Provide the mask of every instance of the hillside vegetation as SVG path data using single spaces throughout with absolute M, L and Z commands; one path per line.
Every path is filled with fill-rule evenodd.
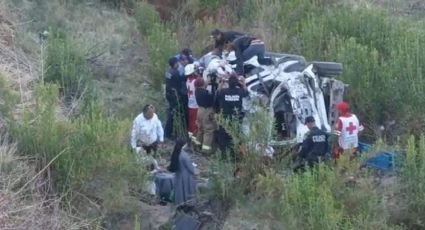
M 425 221 L 425 139 L 422 134 L 425 127 L 425 89 L 425 22 L 422 1 L 285 0 L 222 0 L 151 1 L 121 0 L 65 1 L 19 0 L 0 2 L 0 125 L 9 135 L 3 135 L 0 142 L 0 167 L 1 177 L 0 228 L 25 229 L 29 226 L 42 229 L 138 229 L 145 220 L 139 209 L 146 173 L 128 147 L 128 137 L 132 120 L 145 103 L 155 103 L 161 118 L 165 116 L 165 102 L 160 91 L 169 56 L 188 46 L 198 55 L 210 44 L 209 33 L 214 28 L 239 30 L 259 36 L 266 41 L 268 50 L 303 55 L 308 60 L 334 61 L 344 63 L 344 72 L 341 77 L 349 86 L 346 97 L 367 128 L 364 139 L 377 142 L 377 147 L 402 152 L 403 164 L 400 171 L 383 177 L 365 169 L 359 171 L 361 160 L 353 163 L 344 158 L 336 167 L 321 166 L 298 176 L 292 173 L 287 159 L 263 166 L 253 143 L 266 143 L 262 128 L 269 120 L 265 112 L 252 117 L 252 135 L 244 138 L 248 155 L 241 164 L 242 174 L 239 180 L 234 180 L 232 174 L 235 166 L 211 157 L 212 189 L 206 196 L 218 197 L 226 206 L 222 211 L 227 214 L 227 220 L 221 220 L 221 229 L 250 229 L 260 224 L 262 229 L 425 229 Z M 48 31 L 46 40 L 39 40 L 39 32 Z M 393 182 L 385 185 L 388 178 Z

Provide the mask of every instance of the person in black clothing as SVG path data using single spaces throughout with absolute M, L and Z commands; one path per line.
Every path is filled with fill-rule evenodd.
M 257 38 L 249 36 L 242 36 L 234 40 L 229 47 L 230 49 L 235 51 L 236 60 L 230 62 L 230 64 L 237 64 L 236 71 L 239 75 L 243 75 L 244 73 L 243 67 L 243 63 L 248 60 L 255 56 L 257 56 L 259 64 L 264 65 L 272 65 L 273 63 L 272 58 L 264 58 L 265 52 L 265 45 L 263 41 Z
M 301 162 L 295 167 L 294 171 L 303 171 L 306 163 L 310 168 L 312 167 L 321 160 L 326 161 L 328 157 L 330 148 L 328 142 L 328 134 L 317 127 L 315 123 L 314 117 L 310 116 L 305 119 L 305 123 L 310 130 L 306 138 L 303 142 L 301 148 L 298 153 L 298 155 L 301 160 Z
M 233 31 L 229 31 L 223 32 L 217 29 L 216 29 L 211 32 L 211 35 L 215 42 L 215 48 L 219 50 L 220 56 L 221 56 L 223 50 L 225 45 L 232 42 L 238 37 L 243 36 L 244 34 L 239 32 Z
M 180 59 L 180 58 L 184 56 L 184 57 L 188 59 L 187 60 L 188 64 L 193 64 L 195 60 L 192 53 L 192 50 L 188 48 L 185 48 L 181 50 L 180 53 L 175 56 L 176 57 Z
M 221 113 L 224 119 L 228 121 L 233 122 L 237 121 L 236 126 L 238 130 L 242 122 L 243 117 L 242 104 L 242 99 L 248 96 L 249 92 L 247 91 L 244 79 L 240 82 L 237 76 L 231 76 L 228 81 L 229 85 L 229 88 L 221 89 L 217 92 L 215 103 L 215 107 L 216 113 Z M 234 149 L 232 146 L 232 138 L 229 134 L 224 128 L 225 127 L 220 126 L 218 131 L 218 135 L 217 139 L 219 148 L 223 155 L 226 151 L 230 151 L 231 155 L 234 157 L 236 157 Z M 240 83 L 243 87 L 237 87 Z
M 187 88 L 185 91 L 186 85 L 186 79 L 180 75 L 178 70 L 179 62 L 178 58 L 173 57 L 169 59 L 170 68 L 167 72 L 165 76 L 165 83 L 166 99 L 169 105 L 167 112 L 167 121 L 165 127 L 164 133 L 166 138 L 172 139 L 174 138 L 175 130 L 173 130 L 174 126 L 174 123 L 177 113 L 179 113 L 180 123 L 184 125 L 186 119 L 185 115 L 187 111 L 185 109 L 187 106 Z

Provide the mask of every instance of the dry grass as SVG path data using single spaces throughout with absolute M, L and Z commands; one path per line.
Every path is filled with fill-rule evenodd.
M 0 136 L 0 229 L 32 229 L 36 230 L 40 229 L 88 229 L 94 227 L 96 223 L 92 221 L 85 220 L 73 215 L 72 213 L 63 208 L 63 204 L 60 203 L 60 198 L 53 198 L 42 192 L 42 187 L 49 182 L 41 177 L 42 173 L 36 173 L 35 169 L 29 164 L 27 160 L 19 158 L 16 152 L 16 145 L 8 143 L 6 136 Z
M 112 9 L 96 0 L 77 3 L 70 3 L 57 0 L 36 2 L 27 0 L 23 0 L 18 2 L 0 3 L 0 15 L 9 20 L 27 22 L 19 27 L 19 30 L 12 28 L 13 35 L 17 35 L 15 41 L 17 49 L 21 48 L 29 52 L 35 61 L 31 60 L 31 67 L 33 74 L 31 80 L 41 76 L 41 71 L 34 71 L 35 68 L 41 69 L 40 45 L 38 43 L 38 33 L 51 28 L 61 28 L 82 50 L 94 74 L 96 88 L 98 88 L 109 112 L 113 114 L 124 114 L 128 116 L 138 112 L 142 105 L 140 101 L 140 92 L 146 90 L 142 88 L 147 74 L 146 68 L 148 60 L 145 48 L 141 43 L 141 36 L 138 31 L 135 20 L 124 11 Z M 20 64 L 17 69 L 13 48 L 8 50 L 12 52 L 3 52 L 0 46 L 0 54 L 6 58 L 0 58 L 0 63 L 4 62 L 6 66 L 4 69 L 23 72 L 25 64 Z M 17 74 L 7 74 L 9 78 L 18 79 Z M 3 23 L 0 16 L 0 28 Z M 24 86 L 23 92 L 27 92 Z M 29 93 L 28 98 L 33 97 Z M 23 55 L 21 59 L 25 60 Z
M 17 43 L 17 34 L 25 23 L 20 21 L 10 13 L 10 10 L 4 1 L 0 1 L 0 72 L 3 72 L 10 80 L 14 89 L 20 92 L 20 104 L 31 103 L 32 95 L 31 87 L 33 83 L 37 78 L 38 74 L 37 57 L 37 52 L 30 54 L 26 53 L 21 49 Z

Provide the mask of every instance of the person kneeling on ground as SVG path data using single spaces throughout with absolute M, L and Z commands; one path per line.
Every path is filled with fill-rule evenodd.
M 188 152 L 189 150 L 185 140 L 181 139 L 178 139 L 174 147 L 171 157 L 170 164 L 168 170 L 175 173 L 174 184 L 174 201 L 176 205 L 180 205 L 185 203 L 190 200 L 194 199 L 196 196 L 196 183 L 194 179 L 195 172 L 195 168 L 191 159 Z
M 300 158 L 301 162 L 295 167 L 294 171 L 296 172 L 305 170 L 305 163 L 311 168 L 321 160 L 327 160 L 329 152 L 328 138 L 328 134 L 320 129 L 316 126 L 314 117 L 310 116 L 305 119 L 305 124 L 308 128 L 310 130 L 307 134 L 307 136 L 303 142 L 300 150 L 298 153 L 298 157 Z
M 153 151 L 155 154 L 158 148 L 158 144 L 164 141 L 164 133 L 161 122 L 155 113 L 155 109 L 153 105 L 149 104 L 143 108 L 143 112 L 136 117 L 133 123 L 133 126 L 131 134 L 131 146 L 134 152 L 136 151 L 136 147 L 141 147 L 147 152 L 145 153 L 149 154 Z

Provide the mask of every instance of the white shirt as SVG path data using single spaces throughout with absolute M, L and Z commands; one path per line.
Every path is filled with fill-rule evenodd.
M 150 145 L 157 141 L 164 142 L 164 133 L 161 122 L 155 113 L 152 118 L 148 120 L 144 117 L 143 112 L 136 117 L 134 121 L 131 136 L 131 146 L 134 150 L 137 145 L 137 141 L 141 141 L 143 145 Z
M 196 101 L 195 92 L 195 85 L 194 85 L 196 78 L 188 78 L 186 84 L 186 85 L 188 89 L 188 108 L 195 109 L 199 108 L 198 107 L 198 105 Z

